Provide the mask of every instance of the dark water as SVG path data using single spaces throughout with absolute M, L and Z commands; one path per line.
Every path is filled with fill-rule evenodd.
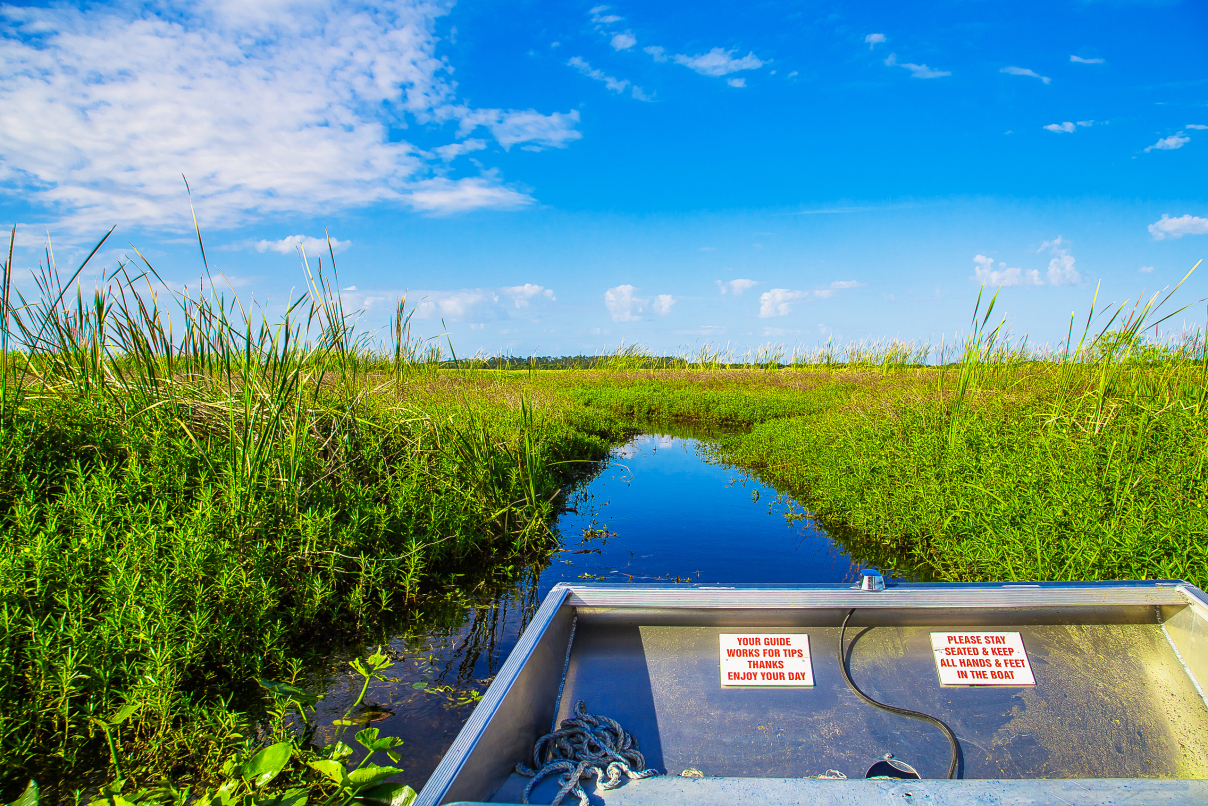
M 683 430 L 642 435 L 615 451 L 601 472 L 570 497 L 567 510 L 557 522 L 564 544 L 546 567 L 527 569 L 521 582 L 470 607 L 431 608 L 407 635 L 396 638 L 389 648 L 397 663 L 389 671 L 390 681 L 371 685 L 363 718 L 386 735 L 400 736 L 404 780 L 418 790 L 426 781 L 516 642 L 523 627 L 552 586 L 561 581 L 708 582 L 837 582 L 854 580 L 858 567 L 806 514 L 795 501 L 738 470 L 712 461 L 705 435 Z M 346 659 L 333 659 L 326 706 L 320 717 L 337 718 L 359 690 L 360 682 L 347 675 Z

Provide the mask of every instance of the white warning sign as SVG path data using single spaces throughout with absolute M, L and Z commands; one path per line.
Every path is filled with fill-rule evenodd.
M 1035 681 L 1020 632 L 932 632 L 931 640 L 941 685 L 976 686 L 1011 686 L 1034 685 Z
M 808 634 L 780 634 L 740 633 L 742 634 L 720 634 L 720 670 L 722 686 L 814 686 Z

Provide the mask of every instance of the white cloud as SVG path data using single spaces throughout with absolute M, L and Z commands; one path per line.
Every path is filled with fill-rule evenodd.
M 645 53 L 651 55 L 655 62 L 665 62 L 669 60 L 669 58 L 666 54 L 665 48 L 658 46 L 648 46 L 643 49 Z
M 1168 214 L 1163 214 L 1161 219 L 1153 224 L 1149 225 L 1148 230 L 1155 240 L 1163 240 L 1167 238 L 1180 238 L 1185 235 L 1202 234 L 1208 234 L 1208 218 L 1197 217 L 1186 214 L 1180 217 L 1171 218 Z
M 1199 130 L 1208 130 L 1208 125 L 1200 124 L 1189 124 L 1185 126 L 1186 129 Z
M 886 36 L 881 33 L 871 33 L 865 37 L 864 41 L 869 44 L 871 50 L 879 43 L 884 43 L 886 40 Z
M 791 303 L 808 297 L 811 293 L 806 291 L 776 288 L 763 293 L 760 298 L 760 305 L 759 318 L 766 318 L 789 315 L 792 311 Z
M 627 80 L 620 80 L 607 75 L 598 69 L 593 69 L 590 64 L 580 57 L 576 56 L 570 59 L 567 64 L 579 70 L 583 75 L 596 80 L 604 82 L 607 88 L 612 91 L 619 93 L 623 92 L 630 82 Z
M 637 42 L 636 38 L 629 32 L 615 34 L 611 40 L 611 45 L 613 49 L 618 51 L 627 49 L 633 47 Z
M 739 60 L 732 57 L 734 51 L 721 48 L 714 48 L 705 54 L 693 56 L 677 55 L 674 58 L 677 63 L 686 66 L 700 74 L 715 77 L 721 77 L 734 72 L 761 68 L 764 63 L 751 52 Z
M 1000 72 L 1012 75 L 1032 77 L 1040 79 L 1045 84 L 1051 83 L 1051 78 L 1041 75 L 1030 69 L 1013 66 L 1002 67 Z
M 864 286 L 866 284 L 855 281 L 835 281 L 830 284 L 829 288 L 837 290 L 855 288 Z
M 564 148 L 571 142 L 581 138 L 582 134 L 574 128 L 581 118 L 577 109 L 566 113 L 555 113 L 545 115 L 531 109 L 522 111 L 480 110 L 466 113 L 461 119 L 458 135 L 463 137 L 471 133 L 480 126 L 486 127 L 505 150 L 509 150 L 513 145 L 522 144 L 523 150 L 540 150 L 547 147 Z
M 929 68 L 926 64 L 900 63 L 897 61 L 896 54 L 892 53 L 883 61 L 888 66 L 899 66 L 912 72 L 912 78 L 926 79 L 944 77 L 952 75 L 950 71 L 940 71 Z
M 528 308 L 534 299 L 545 299 L 551 301 L 557 301 L 553 291 L 540 285 L 526 283 L 522 286 L 506 287 L 499 290 L 513 299 L 515 309 Z
M 618 79 L 608 75 L 598 69 L 592 68 L 588 62 L 580 57 L 576 56 L 567 61 L 567 65 L 575 68 L 588 77 L 603 82 L 609 90 L 622 94 L 628 86 L 631 90 L 631 95 L 635 100 L 646 101 L 653 101 L 653 96 L 647 95 L 640 87 L 633 85 L 626 79 Z
M 476 329 L 481 328 L 481 323 L 518 318 L 533 319 L 534 311 L 557 301 L 553 291 L 540 285 L 525 283 L 524 285 L 494 289 L 490 288 L 477 288 L 442 290 L 379 290 L 359 289 L 354 285 L 341 290 L 341 296 L 348 309 L 370 311 L 392 311 L 399 299 L 406 298 L 417 319 L 443 319 L 450 322 L 467 321 L 478 324 Z
M 59 210 L 79 229 L 124 222 L 185 228 L 191 224 L 181 173 L 189 177 L 199 217 L 207 227 L 237 226 L 263 215 L 286 213 L 314 214 L 392 202 L 435 213 L 494 206 L 513 207 L 533 201 L 492 174 L 440 182 L 432 156 L 389 135 L 410 120 L 426 125 L 460 121 L 462 138 L 482 124 L 505 147 L 563 147 L 577 138 L 578 111 L 545 115 L 534 110 L 472 109 L 457 99 L 448 64 L 437 55 L 436 19 L 448 12 L 449 4 L 425 0 L 283 3 L 242 3 L 202 0 L 196 3 L 34 8 L 3 6 L 0 13 L 10 34 L 0 40 L 0 105 L 6 113 L 0 130 L 0 183 L 23 198 Z
M 999 269 L 994 269 L 994 259 L 978 254 L 973 259 L 976 265 L 973 279 L 982 285 L 999 286 L 1016 286 L 1043 285 L 1039 271 L 1034 269 L 1025 272 L 1019 268 L 1007 268 L 1005 263 L 999 263 Z
M 730 78 L 725 82 L 730 86 L 736 88 L 742 88 L 746 86 L 745 78 Z
M 286 237 L 277 241 L 261 240 L 250 245 L 258 252 L 274 251 L 283 254 L 295 254 L 300 245 L 307 255 L 320 255 L 328 253 L 328 242 L 326 238 L 317 238 L 298 234 Z M 338 254 L 346 249 L 351 245 L 351 241 L 342 241 L 332 238 L 331 243 L 331 250 Z
M 529 195 L 500 184 L 494 171 L 487 171 L 485 176 L 455 180 L 439 177 L 414 183 L 407 197 L 408 204 L 415 209 L 436 214 L 446 214 L 486 208 L 495 209 L 514 209 L 530 204 L 534 201 Z
M 1075 258 L 1070 255 L 1062 236 L 1058 236 L 1055 240 L 1043 242 L 1038 251 L 1050 250 L 1055 256 L 1050 261 L 1046 276 L 1048 282 L 1052 285 L 1074 284 L 1081 281 L 1081 276 L 1075 267 Z
M 1141 273 L 1152 273 L 1155 267 L 1151 266 L 1141 266 L 1138 271 Z
M 433 150 L 443 161 L 449 162 L 461 155 L 484 149 L 487 147 L 486 141 L 481 139 L 469 139 L 459 143 L 455 143 L 435 148 Z
M 1049 124 L 1044 126 L 1043 128 L 1049 131 L 1060 133 L 1071 133 L 1075 131 L 1075 125 L 1072 121 L 1067 121 L 1060 124 Z
M 415 317 L 422 319 L 441 318 L 452 321 L 486 318 L 487 311 L 499 303 L 499 296 L 490 290 L 478 289 L 469 289 L 457 291 L 443 291 L 427 292 L 415 307 Z
M 1081 281 L 1081 276 L 1074 266 L 1076 258 L 1064 252 L 1051 259 L 1047 273 L 1048 282 L 1053 285 L 1072 284 Z
M 1070 62 L 1074 63 L 1091 64 L 1101 64 L 1105 63 L 1105 59 L 1101 58 L 1084 58 L 1074 55 L 1070 55 Z
M 672 295 L 666 294 L 660 294 L 653 300 L 652 308 L 658 315 L 665 315 L 669 314 L 672 307 L 677 301 Z
M 637 321 L 644 312 L 648 300 L 635 297 L 635 286 L 624 284 L 607 290 L 604 295 L 605 305 L 614 321 L 620 322 Z
M 1082 127 L 1090 127 L 1094 125 L 1095 121 L 1093 120 L 1087 120 L 1083 121 L 1077 121 L 1076 125 Z
M 623 18 L 614 14 L 606 14 L 605 12 L 609 11 L 611 7 L 607 5 L 597 5 L 588 11 L 592 21 L 598 26 L 609 24 L 623 20 Z
M 758 285 L 758 281 L 752 279 L 740 278 L 725 282 L 718 280 L 716 283 L 722 295 L 730 294 L 734 296 L 740 296 L 746 291 Z
M 1017 267 L 1007 267 L 1005 263 L 999 262 L 996 269 L 993 259 L 979 253 L 973 259 L 975 266 L 973 280 L 983 285 L 1003 287 L 1024 287 L 1046 285 L 1038 269 L 1023 270 Z M 1059 236 L 1055 240 L 1043 242 L 1038 251 L 1050 250 L 1054 255 L 1049 264 L 1046 275 L 1048 284 L 1056 286 L 1079 283 L 1082 279 L 1081 275 L 1075 267 L 1075 258 L 1071 255 L 1063 238 Z
M 1156 149 L 1159 150 L 1173 150 L 1178 149 L 1190 141 L 1189 137 L 1180 134 L 1176 134 L 1168 137 L 1159 139 L 1156 143 L 1144 149 L 1146 153 Z

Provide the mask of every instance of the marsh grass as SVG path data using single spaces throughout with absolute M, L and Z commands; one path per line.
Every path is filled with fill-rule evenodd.
M 857 387 L 839 404 L 808 415 L 756 422 L 750 432 L 722 440 L 723 457 L 759 469 L 764 480 L 791 491 L 842 537 L 856 557 L 929 578 L 953 580 L 1005 580 L 1180 578 L 1208 585 L 1208 503 L 1204 483 L 1204 460 L 1208 453 L 1208 359 L 1203 328 L 1160 339 L 1157 327 L 1187 307 L 1169 312 L 1170 291 L 1099 313 L 1094 299 L 1080 337 L 1073 327 L 1062 351 L 1028 349 L 1026 340 L 1011 341 L 1005 323 L 992 321 L 995 298 L 976 310 L 970 334 L 956 346 L 955 360 L 880 384 Z M 841 383 L 845 373 L 831 373 Z
M 79 282 L 105 238 L 73 272 L 61 273 L 49 245 L 30 299 L 14 289 L 11 239 L 0 290 L 0 529 L 0 764 L 6 801 L 36 777 L 45 799 L 70 800 L 120 775 L 137 783 L 205 781 L 234 752 L 252 749 L 265 705 L 256 679 L 272 677 L 293 659 L 372 632 L 405 614 L 468 563 L 520 567 L 554 546 L 551 520 L 577 460 L 599 460 L 622 432 L 613 421 L 554 399 L 534 400 L 502 379 L 439 370 L 441 353 L 431 342 L 411 339 L 405 300 L 397 308 L 391 346 L 377 350 L 354 328 L 355 314 L 344 310 L 335 281 L 334 254 L 316 262 L 302 255 L 308 289 L 276 319 L 225 294 L 207 273 L 197 288 L 171 292 L 143 256 L 100 274 L 91 294 Z M 129 706 L 129 717 L 110 725 L 110 716 Z

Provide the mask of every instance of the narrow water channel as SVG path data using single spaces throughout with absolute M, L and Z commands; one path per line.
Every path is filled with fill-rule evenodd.
M 854 580 L 859 566 L 788 496 L 712 459 L 706 432 L 664 427 L 640 436 L 616 450 L 598 475 L 579 486 L 557 524 L 564 546 L 544 568 L 533 568 L 521 584 L 454 617 L 431 618 L 389 646 L 398 663 L 389 670 L 390 681 L 372 685 L 360 721 L 406 741 L 400 749 L 405 781 L 418 790 L 429 777 L 516 642 L 542 598 L 558 582 L 605 581 L 739 583 L 837 582 Z M 347 665 L 334 663 L 321 722 L 338 717 L 360 685 L 345 674 Z

